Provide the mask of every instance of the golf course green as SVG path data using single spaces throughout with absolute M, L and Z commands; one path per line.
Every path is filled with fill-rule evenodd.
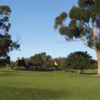
M 20 69 L 0 69 L 0 100 L 100 100 L 100 76 L 98 75 L 96 75 L 97 70 L 88 70 L 79 75 L 74 73 L 74 72 L 60 71 L 43 71 L 39 71 Z

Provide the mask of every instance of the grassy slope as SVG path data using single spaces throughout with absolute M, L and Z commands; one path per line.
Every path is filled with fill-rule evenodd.
M 52 71 L 42 72 L 44 71 L 28 71 L 18 70 L 4 69 L 0 69 L 0 100 L 100 100 L 100 94 L 99 96 L 100 90 L 100 77 L 98 76 L 89 75 L 85 73 L 80 75 L 77 75 L 73 73 L 63 72 L 59 71 L 55 72 L 55 80 L 54 77 L 54 72 Z M 95 73 L 96 71 L 97 70 L 93 70 L 89 71 L 86 72 L 90 73 Z

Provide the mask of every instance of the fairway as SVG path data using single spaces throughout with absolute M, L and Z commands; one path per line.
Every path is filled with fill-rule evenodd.
M 97 76 L 90 74 L 83 73 L 85 74 L 78 75 L 74 73 L 69 73 L 65 71 L 66 72 L 60 71 L 56 71 L 55 74 L 55 80 L 54 77 L 54 71 L 34 71 L 20 70 L 4 69 L 0 69 L 0 100 L 100 100 L 100 76 Z M 91 70 L 88 72 L 96 73 L 96 70 Z

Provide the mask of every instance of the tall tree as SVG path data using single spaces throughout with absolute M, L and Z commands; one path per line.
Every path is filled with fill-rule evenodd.
M 74 6 L 70 9 L 69 14 L 70 19 L 71 19 L 70 23 L 66 26 L 65 24 L 65 20 L 68 16 L 69 15 L 65 12 L 61 13 L 58 17 L 55 18 L 55 23 L 54 27 L 55 29 L 59 28 L 59 32 L 61 35 L 65 35 L 66 36 L 66 40 L 69 41 L 82 41 L 84 44 L 85 45 L 96 51 L 97 56 L 98 70 L 98 74 L 100 74 L 100 0 L 78 0 L 78 3 L 79 7 L 76 7 Z
M 7 58 L 10 58 L 8 55 L 10 51 L 15 50 L 13 49 L 17 49 L 21 46 L 18 44 L 18 41 L 14 41 L 16 42 L 12 41 L 11 36 L 8 32 L 11 26 L 11 25 L 12 24 L 8 23 L 9 19 L 9 16 L 11 12 L 11 10 L 9 6 L 0 6 L 0 64 L 1 66 L 4 62 L 5 64 L 5 59 L 7 62 Z

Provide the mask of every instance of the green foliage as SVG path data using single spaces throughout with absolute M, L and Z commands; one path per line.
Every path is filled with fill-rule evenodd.
M 78 3 L 80 7 L 86 7 L 86 3 L 85 0 L 78 0 Z
M 21 59 L 19 59 L 17 63 L 17 66 L 26 66 L 26 65 L 23 58 Z
M 67 69 L 66 68 L 65 62 L 64 61 L 60 62 L 60 65 L 58 67 L 58 69 L 63 70 Z
M 4 58 L 0 59 L 0 63 L 1 67 L 5 67 L 8 63 L 10 66 L 10 57 L 8 56 L 6 57 L 3 59 Z
M 78 0 L 78 3 L 80 7 L 88 7 L 93 5 L 94 3 L 94 1 L 92 0 Z M 97 0 L 95 0 L 95 1 L 96 1 Z
M 97 35 L 96 30 L 95 32 L 95 34 L 93 30 L 94 28 L 94 30 L 96 29 L 100 29 L 100 0 L 78 0 L 79 7 L 74 6 L 70 9 L 69 13 L 70 21 L 67 27 L 63 22 L 65 20 L 63 17 L 63 19 L 60 17 L 61 15 L 57 17 L 56 16 L 55 22 L 55 26 L 57 26 L 53 28 L 59 28 L 59 32 L 60 34 L 65 36 L 67 41 L 71 41 L 79 39 L 80 40 L 85 44 L 86 44 L 91 48 L 97 48 L 98 51 L 100 51 L 99 45 L 100 41 L 95 41 L 95 37 L 94 34 L 96 35 Z
M 95 21 L 97 20 L 97 16 L 100 18 L 99 14 L 100 15 L 99 9 L 100 11 L 100 8 L 96 3 L 93 7 L 92 5 L 91 12 L 91 16 L 94 22 Z
M 49 59 L 47 60 L 46 60 L 44 64 L 42 65 L 44 65 L 46 69 L 53 68 L 54 64 L 54 60 Z
M 21 46 L 18 44 L 18 40 L 17 42 L 12 41 L 11 36 L 8 32 L 11 26 L 11 25 L 12 24 L 8 23 L 9 19 L 9 16 L 11 12 L 11 10 L 9 6 L 0 6 L 0 31 L 2 32 L 0 32 L 0 62 L 3 62 L 1 63 L 5 62 L 6 58 L 8 57 L 9 52 L 15 49 L 17 49 Z M 3 61 L 1 61 L 1 60 L 5 60 Z
M 96 19 L 96 25 L 99 29 L 100 27 L 100 19 Z
M 65 57 L 58 57 L 60 58 L 55 58 L 53 62 L 53 65 L 55 61 L 58 65 L 59 66 L 55 66 L 55 69 L 58 70 L 65 70 L 65 65 L 64 60 L 65 62 Z
M 67 14 L 68 13 L 64 12 L 59 15 L 61 16 L 56 17 L 55 21 L 55 25 L 54 28 L 58 28 L 58 25 L 62 26 L 63 25 L 63 21 L 66 19 L 67 15 Z
M 15 62 L 11 61 L 10 64 L 11 69 L 13 69 L 15 66 Z
M 46 55 L 46 59 L 47 61 L 53 58 L 49 55 Z
M 61 35 L 66 35 L 67 31 L 68 31 L 68 27 L 60 27 L 59 31 Z
M 86 53 L 88 52 L 73 52 L 75 53 L 70 53 L 70 55 L 67 55 L 69 56 L 65 59 L 64 64 L 65 62 L 65 68 L 70 69 L 77 69 L 78 71 L 78 69 L 83 71 L 85 69 L 92 69 L 97 68 L 96 64 L 98 63 L 96 61 L 91 59 L 92 57 L 88 54 Z M 94 65 L 95 65 L 95 66 L 94 67 Z
M 22 68 L 23 67 L 27 69 L 34 69 L 32 68 L 39 69 L 45 69 L 52 68 L 54 63 L 54 61 L 50 55 L 46 55 L 46 53 L 45 52 L 41 52 L 43 53 L 35 54 L 36 55 L 29 57 L 31 58 L 26 58 L 22 57 L 21 60 L 19 57 L 18 60 L 17 59 L 16 64 L 17 66 Z
M 84 10 L 81 12 L 81 17 L 80 18 L 85 22 L 89 22 L 90 16 L 90 9 L 88 8 Z
M 22 59 L 18 59 L 16 62 L 18 67 L 23 67 L 27 69 L 29 69 L 31 65 L 30 61 L 29 60 L 29 59 L 22 57 Z
M 72 20 L 74 18 L 78 20 L 79 20 L 81 15 L 82 9 L 78 7 L 73 6 L 69 13 L 69 16 Z
M 100 48 L 100 42 L 97 42 L 96 45 L 96 49 L 97 47 L 99 52 Z
M 95 45 L 93 43 L 95 42 L 90 38 L 88 42 L 87 43 L 89 47 L 93 47 Z
M 76 23 L 76 19 L 74 17 L 69 24 L 70 29 L 72 30 L 76 30 L 77 28 Z
M 30 57 L 30 61 L 32 65 L 36 66 L 36 70 L 38 66 L 43 66 L 47 65 L 48 68 L 51 64 L 52 63 L 48 62 L 52 57 L 50 55 L 46 55 L 46 53 L 44 51 L 43 53 L 35 54 L 35 55 Z
M 37 66 L 41 66 L 43 63 L 44 58 L 45 56 L 45 52 L 43 56 L 43 52 L 42 54 L 35 54 L 35 55 L 30 57 L 30 62 L 34 65 L 36 66 L 36 70 L 37 68 Z

